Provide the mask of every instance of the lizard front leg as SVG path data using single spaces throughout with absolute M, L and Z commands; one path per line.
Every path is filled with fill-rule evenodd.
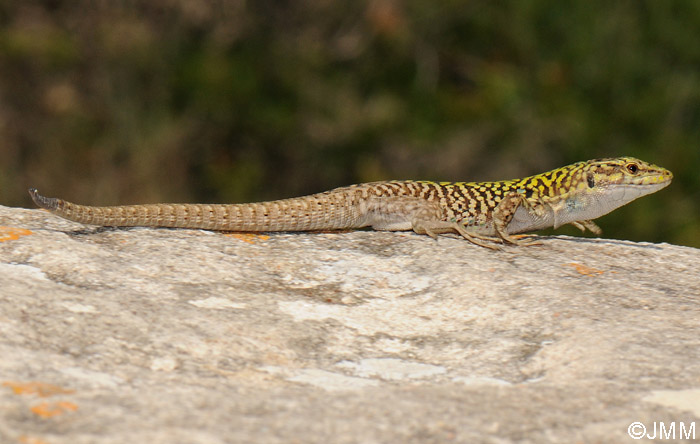
M 545 205 L 534 205 L 528 201 L 524 194 L 517 192 L 512 192 L 505 195 L 493 211 L 492 216 L 492 221 L 494 229 L 499 238 L 505 243 L 507 243 L 521 246 L 538 245 L 542 243 L 524 239 L 520 239 L 509 234 L 507 228 L 518 208 L 522 206 L 539 217 L 544 217 L 546 213 Z
M 583 220 L 581 221 L 577 221 L 571 222 L 571 226 L 572 225 L 580 229 L 583 233 L 587 229 L 597 235 L 602 234 L 602 229 L 596 224 L 591 220 Z

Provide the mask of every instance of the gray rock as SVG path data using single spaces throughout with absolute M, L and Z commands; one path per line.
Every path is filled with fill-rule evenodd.
M 353 232 L 309 234 L 234 235 L 195 230 L 97 228 L 68 222 L 43 211 L 0 207 L 0 441 L 10 443 L 188 443 L 279 442 L 318 443 L 458 442 L 462 443 L 629 442 L 628 426 L 640 421 L 651 435 L 662 421 L 667 432 L 673 423 L 677 442 L 700 417 L 700 250 L 672 245 L 558 236 L 543 239 L 543 246 L 488 251 L 456 238 L 442 237 L 437 241 L 410 233 Z

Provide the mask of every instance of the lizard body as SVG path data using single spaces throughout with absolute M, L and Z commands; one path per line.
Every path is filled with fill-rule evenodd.
M 137 226 L 191 228 L 241 232 L 308 231 L 350 229 L 370 227 L 376 230 L 410 230 L 433 237 L 445 233 L 456 233 L 475 244 L 495 249 L 489 241 L 524 245 L 532 242 L 516 238 L 513 234 L 570 224 L 600 234 L 601 230 L 591 221 L 640 197 L 657 191 L 669 185 L 673 177 L 671 171 L 630 157 L 621 157 L 580 162 L 522 179 L 491 182 L 388 181 L 358 184 L 307 196 L 266 202 L 222 205 L 208 204 L 159 204 L 100 207 L 78 205 L 59 199 L 42 197 L 33 187 L 29 191 L 36 204 L 64 218 L 82 223 L 104 226 Z

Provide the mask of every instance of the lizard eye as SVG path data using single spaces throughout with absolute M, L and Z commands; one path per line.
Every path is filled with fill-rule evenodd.
M 639 168 L 636 164 L 632 163 L 630 163 L 626 165 L 626 169 L 632 174 L 636 174 L 639 170 Z

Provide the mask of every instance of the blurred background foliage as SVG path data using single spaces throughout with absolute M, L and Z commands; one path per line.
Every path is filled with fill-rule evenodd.
M 25 188 L 35 186 L 48 195 L 91 204 L 143 203 L 161 201 L 240 202 L 302 195 L 352 183 L 384 179 L 491 180 L 521 177 L 589 158 L 632 155 L 668 168 L 676 175 L 671 187 L 614 212 L 600 221 L 606 237 L 667 242 L 700 247 L 700 4 L 697 0 L 559 1 L 529 0 L 354 0 L 217 0 L 74 0 L 24 1 L 0 0 L 0 204 L 33 207 Z

